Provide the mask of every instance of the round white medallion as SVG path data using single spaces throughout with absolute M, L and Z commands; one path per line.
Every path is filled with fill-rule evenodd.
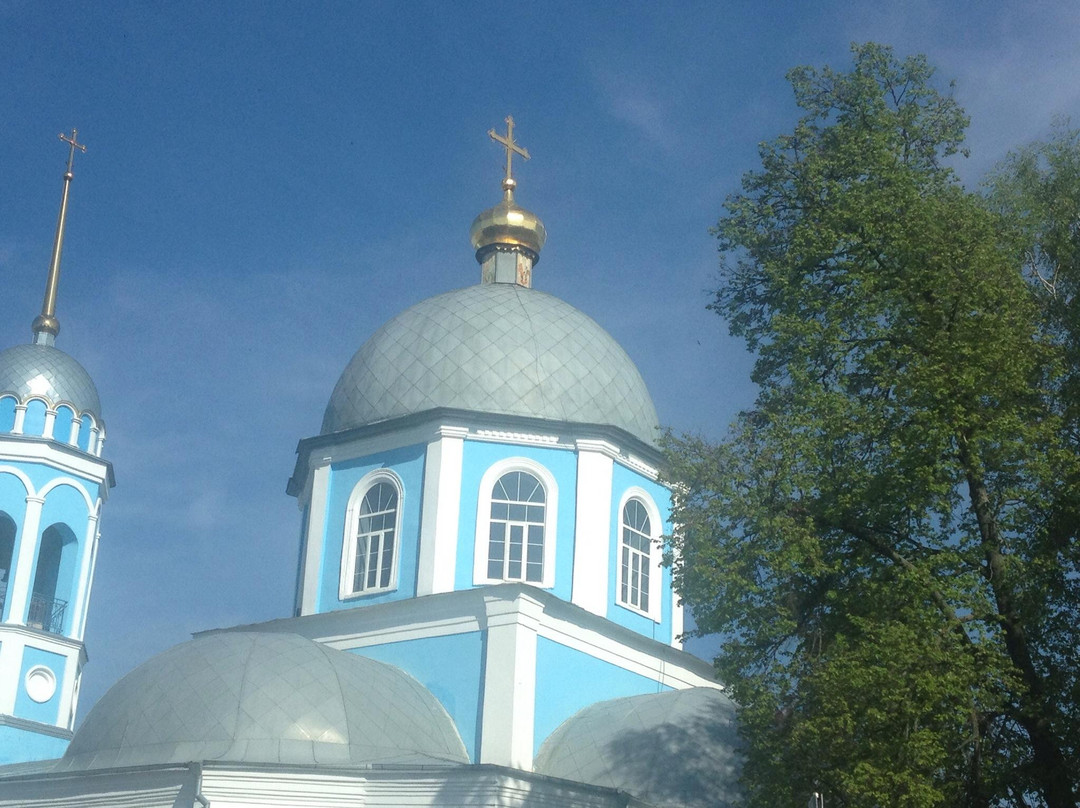
M 25 676 L 25 685 L 27 693 L 32 700 L 39 703 L 48 702 L 56 692 L 56 678 L 54 673 L 47 667 L 39 665 L 30 669 Z

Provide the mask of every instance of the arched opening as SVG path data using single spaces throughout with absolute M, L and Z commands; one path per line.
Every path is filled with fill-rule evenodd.
M 8 592 L 14 573 L 13 567 L 15 538 L 17 529 L 15 523 L 6 513 L 0 512 L 0 621 L 4 616 Z
M 80 429 L 78 435 L 77 444 L 80 449 L 86 452 L 92 452 L 91 443 L 91 431 L 94 426 L 93 418 L 88 414 L 83 414 L 80 419 Z
M 57 407 L 53 430 L 53 436 L 56 441 L 69 444 L 71 437 L 75 413 L 71 408 L 65 405 L 61 405 Z
M 41 535 L 27 621 L 28 626 L 53 633 L 62 633 L 75 570 L 75 557 L 77 553 L 77 542 L 70 528 L 62 524 L 55 524 L 46 528 Z
M 40 436 L 44 434 L 45 422 L 47 406 L 46 402 L 40 399 L 32 399 L 27 402 L 23 425 L 23 434 L 35 436 Z
M 0 396 L 0 432 L 11 433 L 14 427 L 17 399 L 11 396 Z

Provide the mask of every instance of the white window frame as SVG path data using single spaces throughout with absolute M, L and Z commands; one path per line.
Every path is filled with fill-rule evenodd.
M 647 617 L 657 623 L 661 623 L 663 610 L 662 603 L 664 593 L 662 573 L 663 549 L 661 539 L 663 521 L 653 498 L 644 489 L 635 486 L 627 489 L 620 498 L 615 522 L 616 534 L 614 543 L 616 550 L 614 569 L 615 573 L 615 601 L 616 605 Z M 644 506 L 650 521 L 651 530 L 649 560 L 649 605 L 646 611 L 622 599 L 622 562 L 624 510 L 629 501 L 634 499 L 640 501 Z
M 490 466 L 481 479 L 479 488 L 474 549 L 474 571 L 473 582 L 476 586 L 507 582 L 502 578 L 490 578 L 487 573 L 490 532 L 492 495 L 495 484 L 503 475 L 517 471 L 528 473 L 539 480 L 545 491 L 543 569 L 541 582 L 513 581 L 547 589 L 554 587 L 557 535 L 556 530 L 558 506 L 558 487 L 554 477 L 548 469 L 536 461 L 523 457 L 514 457 L 502 460 Z
M 339 582 L 339 598 L 343 600 L 357 598 L 396 590 L 398 585 L 398 569 L 400 562 L 402 538 L 401 529 L 404 498 L 404 487 L 399 477 L 389 469 L 377 469 L 365 475 L 356 485 L 350 495 L 346 512 Z M 395 538 L 390 567 L 390 580 L 386 586 L 367 587 L 357 590 L 353 588 L 360 513 L 363 500 L 369 490 L 380 483 L 388 483 L 396 490 L 397 504 L 394 522 L 394 532 Z

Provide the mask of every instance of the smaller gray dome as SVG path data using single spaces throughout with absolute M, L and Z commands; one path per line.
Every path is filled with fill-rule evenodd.
M 54 404 L 62 401 L 71 403 L 79 412 L 89 412 L 99 420 L 102 416 L 98 392 L 88 373 L 75 359 L 57 348 L 42 344 L 20 344 L 0 352 L 0 394 L 13 393 L 22 400 L 31 395 L 42 395 Z
M 591 705 L 565 721 L 545 740 L 535 761 L 534 771 L 556 777 L 625 791 L 651 804 L 668 808 L 716 808 L 736 803 L 739 793 L 738 780 L 742 763 L 733 702 L 718 689 L 700 687 L 614 699 Z
M 435 697 L 412 677 L 393 666 L 325 646 L 297 635 L 285 633 L 225 632 L 199 637 L 152 658 L 115 684 L 89 713 L 56 769 L 62 771 L 214 760 L 252 763 L 323 764 L 460 764 L 470 762 L 454 723 Z

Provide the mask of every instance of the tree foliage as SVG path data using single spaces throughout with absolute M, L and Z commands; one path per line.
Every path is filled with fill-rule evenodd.
M 1080 458 L 1077 404 L 1080 329 L 1075 292 L 1080 281 L 1080 148 L 1074 135 L 1019 154 L 996 175 L 985 196 L 965 191 L 945 162 L 960 150 L 967 117 L 952 98 L 936 89 L 925 58 L 896 59 L 887 47 L 856 46 L 850 72 L 799 68 L 788 74 L 803 115 L 793 132 L 761 147 L 761 169 L 746 174 L 715 230 L 724 260 L 713 307 L 757 354 L 753 377 L 760 395 L 720 446 L 690 437 L 670 440 L 671 474 L 678 487 L 675 579 L 702 632 L 722 636 L 718 672 L 742 707 L 747 801 L 753 806 L 800 805 L 819 790 L 829 806 L 1076 805 L 1080 698 L 1076 659 L 1080 590 Z

